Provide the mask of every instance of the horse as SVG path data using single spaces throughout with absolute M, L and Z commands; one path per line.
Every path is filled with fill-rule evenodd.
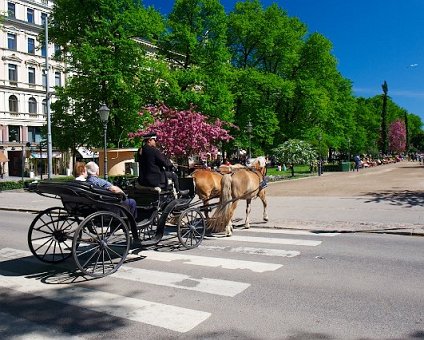
M 226 236 L 231 236 L 233 231 L 232 220 L 233 215 L 239 200 L 246 200 L 246 210 L 245 229 L 250 228 L 249 216 L 251 209 L 251 202 L 253 198 L 259 197 L 263 205 L 263 220 L 268 222 L 267 207 L 267 203 L 265 195 L 265 190 L 262 185 L 264 181 L 266 173 L 266 164 L 264 156 L 254 160 L 249 168 L 242 168 L 237 170 L 231 174 L 226 174 L 222 177 L 221 184 L 221 190 L 220 201 L 218 207 L 209 223 L 209 227 L 212 232 L 221 232 L 225 230 Z
M 202 201 L 204 206 L 208 204 L 210 200 L 215 198 L 219 198 L 221 191 L 221 180 L 223 176 L 221 173 L 208 169 L 197 169 L 191 174 L 194 180 L 195 186 L 195 192 Z M 208 218 L 208 210 L 205 211 L 206 218 Z

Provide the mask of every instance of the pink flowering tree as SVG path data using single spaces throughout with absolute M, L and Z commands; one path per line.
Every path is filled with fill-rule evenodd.
M 228 124 L 218 119 L 213 123 L 209 123 L 206 117 L 200 113 L 195 111 L 193 107 L 187 110 L 175 110 L 163 104 L 156 106 L 147 106 L 144 111 L 138 114 L 146 116 L 146 112 L 150 114 L 152 118 L 152 123 L 145 128 L 129 134 L 129 138 L 136 138 L 151 132 L 157 132 L 159 143 L 163 151 L 168 157 L 175 158 L 179 161 L 183 161 L 188 165 L 188 157 L 196 155 L 203 156 L 207 154 L 214 155 L 218 154 L 218 143 L 222 141 L 226 142 L 233 138 L 224 128 L 224 124 Z
M 406 149 L 406 129 L 404 121 L 398 119 L 391 124 L 389 128 L 389 146 L 391 151 L 394 152 L 401 153 L 405 151 Z

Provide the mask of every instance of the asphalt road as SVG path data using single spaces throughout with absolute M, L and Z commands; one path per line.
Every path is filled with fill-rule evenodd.
M 42 264 L 27 251 L 26 236 L 29 225 L 34 216 L 30 213 L 2 211 L 0 247 L 0 337 L 4 339 L 98 339 L 102 338 L 191 339 L 419 339 L 424 337 L 424 303 L 423 278 L 424 238 L 362 233 L 312 233 L 293 230 L 260 229 L 236 230 L 233 237 L 214 237 L 205 239 L 201 247 L 188 251 L 179 251 L 173 248 L 174 243 L 171 238 L 155 251 L 136 251 L 115 275 L 94 280 L 77 275 L 72 259 L 60 265 Z

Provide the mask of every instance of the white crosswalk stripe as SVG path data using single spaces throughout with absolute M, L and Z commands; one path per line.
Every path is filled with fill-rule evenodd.
M 294 257 L 300 255 L 300 251 L 293 251 L 277 249 L 258 248 L 248 247 L 238 247 L 232 248 L 234 247 L 214 246 L 209 246 L 201 245 L 200 248 L 203 249 L 215 251 L 221 251 L 219 250 L 227 251 L 233 253 L 251 254 L 256 255 L 272 256 L 281 257 L 289 257 L 287 258 Z
M 309 240 L 297 239 L 275 238 L 266 237 L 262 237 L 240 236 L 234 235 L 230 237 L 218 237 L 213 239 L 224 241 L 229 241 L 244 242 L 259 243 L 274 244 L 285 245 L 308 246 L 315 246 L 320 245 L 323 241 Z
M 181 261 L 186 264 L 209 267 L 220 267 L 226 269 L 244 269 L 260 273 L 270 271 L 275 271 L 283 266 L 279 264 L 251 261 L 237 260 L 224 258 L 187 255 L 179 253 L 175 253 L 152 251 L 143 252 L 147 257 L 147 259 L 165 262 L 177 261 Z
M 282 229 L 262 228 L 252 228 L 248 229 L 243 229 L 243 231 L 255 233 L 279 234 L 296 235 L 314 236 L 323 237 L 333 237 L 339 235 L 340 235 L 340 233 L 334 232 L 317 232 L 304 230 L 288 229 Z
M 176 273 L 172 273 L 149 270 L 127 267 L 129 266 L 123 266 L 115 273 L 112 276 L 116 278 L 145 283 L 195 291 L 217 295 L 233 297 L 242 292 L 250 286 L 250 284 L 241 282 L 208 278 L 194 278 L 187 275 Z

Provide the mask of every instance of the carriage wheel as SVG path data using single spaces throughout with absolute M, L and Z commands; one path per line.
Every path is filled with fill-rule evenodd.
M 152 240 L 156 238 L 158 223 L 159 219 L 159 215 L 157 210 L 155 210 L 152 214 L 152 221 L 150 224 L 139 229 L 139 236 L 140 240 L 144 241 L 148 241 Z
M 70 216 L 65 209 L 58 207 L 53 207 L 40 212 L 34 219 L 29 228 L 28 235 L 28 245 L 33 255 L 43 262 L 52 263 L 58 263 L 64 261 L 72 255 L 72 240 L 73 234 L 79 223 L 79 219 L 74 216 Z
M 119 216 L 113 213 L 106 211 L 99 211 L 90 215 L 83 221 L 75 232 L 72 247 L 72 251 L 73 257 L 77 266 L 85 275 L 89 275 L 95 277 L 103 277 L 113 273 L 122 265 L 128 253 L 130 246 L 130 235 L 128 227 L 125 221 Z
M 190 249 L 199 246 L 203 239 L 205 234 L 205 222 L 204 218 L 199 209 L 195 208 L 191 208 L 183 211 L 179 217 L 177 227 L 177 232 L 178 238 L 180 242 L 185 248 Z

